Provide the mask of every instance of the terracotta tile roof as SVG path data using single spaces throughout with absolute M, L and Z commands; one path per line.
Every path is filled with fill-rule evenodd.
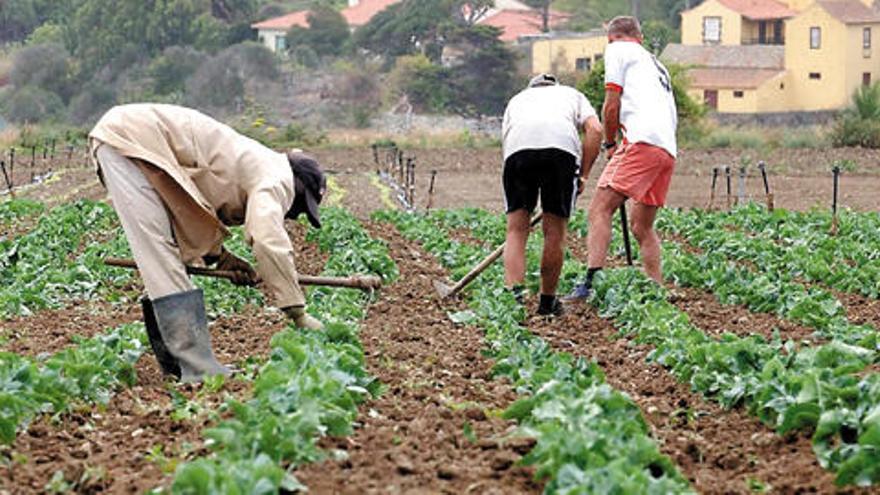
M 309 12 L 304 10 L 295 12 L 282 16 L 268 19 L 251 25 L 252 29 L 265 30 L 281 30 L 285 31 L 295 26 L 298 26 L 306 28 L 309 26 L 307 18 Z
M 661 58 L 666 61 L 678 64 L 709 68 L 765 69 L 778 70 L 784 70 L 785 46 L 771 45 L 693 45 L 669 44 L 663 52 Z
M 858 0 L 821 0 L 816 3 L 833 17 L 842 22 L 847 24 L 876 23 L 880 22 L 880 12 L 868 7 Z
M 351 27 L 358 27 L 367 24 L 374 16 L 388 7 L 400 2 L 402 0 L 361 0 L 358 4 L 352 7 L 348 7 L 342 10 L 341 13 Z
M 477 23 L 484 25 L 493 26 L 501 29 L 502 32 L 499 39 L 505 42 L 510 42 L 515 41 L 521 36 L 534 35 L 542 33 L 542 28 L 543 22 L 541 14 L 536 10 L 506 9 L 508 10 L 499 10 L 493 14 L 482 19 Z M 560 24 L 568 20 L 569 16 L 555 11 L 551 11 L 549 22 L 551 28 Z
M 698 89 L 755 89 L 772 78 L 785 74 L 785 70 L 763 69 L 708 68 L 695 68 L 687 72 L 691 88 Z
M 718 0 L 718 2 L 745 17 L 754 20 L 766 20 L 783 19 L 793 17 L 798 13 L 791 9 L 785 3 L 775 0 Z

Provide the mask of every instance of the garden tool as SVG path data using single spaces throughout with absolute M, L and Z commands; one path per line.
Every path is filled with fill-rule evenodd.
M 437 280 L 433 282 L 434 287 L 441 299 L 450 298 L 458 293 L 490 266 L 503 254 L 506 243 L 503 243 L 485 258 L 474 268 L 457 282 L 451 286 L 443 281 Z M 538 224 L 542 218 L 542 213 L 538 213 L 532 219 L 530 223 L 530 228 Z
M 301 285 L 308 286 L 316 286 L 339 287 L 355 288 L 363 290 L 378 290 L 382 284 L 381 278 L 377 276 L 367 275 L 358 275 L 347 277 L 330 277 L 301 275 L 298 275 L 298 281 Z M 225 271 L 202 267 L 186 266 L 187 273 L 195 275 L 208 276 L 218 278 L 224 278 L 231 281 L 238 277 L 237 273 L 232 271 Z M 114 258 L 105 258 L 103 262 L 107 265 L 124 268 L 137 269 L 137 265 L 133 260 Z

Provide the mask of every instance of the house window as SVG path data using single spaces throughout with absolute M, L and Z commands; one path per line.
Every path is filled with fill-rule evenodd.
M 604 55 L 602 54 L 596 54 L 594 57 L 594 63 L 597 63 L 603 60 Z
M 278 52 L 282 52 L 286 50 L 287 45 L 286 41 L 287 41 L 285 36 L 276 36 L 275 39 L 275 51 Z
M 821 27 L 810 27 L 810 49 L 821 49 Z
M 870 49 L 871 47 L 871 28 L 869 27 L 865 27 L 867 28 L 863 28 L 863 48 L 866 49 Z
M 577 58 L 575 62 L 576 67 L 575 67 L 577 71 L 582 72 L 589 72 L 591 69 L 591 59 L 588 57 L 584 58 Z
M 862 84 L 865 86 L 869 86 L 871 85 L 872 77 L 870 72 L 867 72 L 862 74 Z
M 721 17 L 703 17 L 703 43 L 706 44 L 720 43 L 721 39 Z
M 744 96 L 744 91 L 738 90 L 734 91 L 733 92 L 733 97 L 736 98 L 743 98 Z
M 813 73 L 809 73 L 809 79 L 814 80 L 821 80 L 821 73 L 815 72 L 811 72 Z

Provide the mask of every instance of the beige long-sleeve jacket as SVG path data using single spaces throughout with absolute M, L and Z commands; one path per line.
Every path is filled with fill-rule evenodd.
M 219 254 L 223 240 L 228 234 L 227 226 L 244 224 L 247 242 L 252 248 L 257 261 L 257 271 L 273 294 L 277 307 L 302 306 L 306 301 L 297 280 L 292 245 L 284 227 L 284 216 L 293 203 L 295 191 L 292 170 L 286 157 L 235 131 L 228 126 L 192 109 L 165 104 L 131 104 L 114 107 L 101 118 L 89 135 L 93 158 L 98 145 L 106 144 L 136 162 L 162 198 L 169 211 L 182 259 L 185 263 L 200 262 L 203 256 Z

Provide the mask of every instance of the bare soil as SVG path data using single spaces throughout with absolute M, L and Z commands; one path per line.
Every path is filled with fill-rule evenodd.
M 296 474 L 316 493 L 535 493 L 543 488 L 532 480 L 532 471 L 516 464 L 530 445 L 503 440 L 514 425 L 499 418 L 497 413 L 517 397 L 507 384 L 490 377 L 491 361 L 482 356 L 483 343 L 478 330 L 453 326 L 445 313 L 457 308 L 436 303 L 430 281 L 446 275 L 433 258 L 388 226 L 368 223 L 371 233 L 388 241 L 401 270 L 401 279 L 381 292 L 361 330 L 369 370 L 388 387 L 384 395 L 362 406 L 355 435 L 348 439 L 324 439 L 323 446 L 348 451 L 348 459 L 304 467 Z M 619 337 L 614 326 L 582 306 L 556 321 L 530 320 L 530 328 L 559 349 L 598 360 L 612 386 L 629 393 L 641 409 L 662 450 L 676 462 L 698 491 L 705 493 L 748 493 L 758 481 L 780 493 L 836 493 L 832 475 L 818 467 L 806 434 L 781 437 L 738 408 L 729 412 L 693 393 L 664 370 L 646 361 L 648 350 Z M 42 417 L 0 454 L 11 462 L 0 463 L 0 492 L 41 493 L 58 470 L 78 493 L 134 493 L 167 483 L 175 463 L 203 453 L 201 431 L 213 421 L 208 415 L 177 421 L 170 419 L 174 406 L 168 384 L 148 352 L 137 364 L 137 386 L 119 392 L 107 406 L 89 408 L 54 419 Z M 842 205 L 871 210 L 880 207 L 876 194 L 880 179 L 877 152 L 850 150 L 781 150 L 748 157 L 767 160 L 778 207 L 804 209 L 831 199 L 831 178 L 826 165 L 837 159 L 854 159 L 858 175 L 843 174 Z M 416 159 L 417 206 L 424 209 L 431 170 L 438 170 L 434 207 L 476 206 L 496 211 L 502 210 L 500 149 L 461 149 L 404 151 Z M 0 323 L 7 339 L 3 349 L 29 355 L 57 351 L 69 344 L 72 335 L 92 335 L 112 325 L 141 318 L 136 303 L 115 307 L 89 303 Z M 677 305 L 708 333 L 768 334 L 775 328 L 793 340 L 813 332 L 770 315 L 753 314 L 741 307 L 720 306 L 712 296 L 698 290 L 675 288 Z M 316 150 L 319 159 L 345 192 L 341 204 L 362 218 L 387 207 L 372 180 L 378 168 L 369 149 Z M 286 325 L 280 314 L 255 309 L 212 323 L 215 351 L 222 362 L 239 362 L 249 356 L 266 356 L 270 336 Z M 670 206 L 705 206 L 708 201 L 712 166 L 739 164 L 750 151 L 682 151 L 670 195 Z M 72 170 L 17 194 L 55 204 L 83 197 L 103 198 L 105 194 L 91 168 L 75 162 Z M 305 273 L 318 273 L 326 258 L 304 240 L 301 225 L 292 232 L 298 268 Z M 199 394 L 197 390 L 181 388 L 182 395 L 212 409 L 227 396 L 248 397 L 250 384 L 231 379 L 218 394 Z M 874 302 L 841 296 L 854 322 L 880 323 L 880 310 Z M 747 182 L 747 194 L 762 201 L 760 178 L 753 171 Z M 583 239 L 572 239 L 571 249 L 576 258 L 585 255 Z M 591 188 L 603 165 L 597 164 L 591 175 Z M 589 202 L 590 193 L 579 201 L 582 208 Z M 466 423 L 475 437 L 465 434 Z
M 303 467 L 296 475 L 315 493 L 485 493 L 504 494 L 541 492 L 541 486 L 532 481 L 531 470 L 515 465 L 530 444 L 504 440 L 515 425 L 499 418 L 498 413 L 517 398 L 509 386 L 490 377 L 491 361 L 482 356 L 483 342 L 477 329 L 454 326 L 445 313 L 454 309 L 438 304 L 431 281 L 447 275 L 435 260 L 416 245 L 403 240 L 394 228 L 387 225 L 370 224 L 371 235 L 389 242 L 392 257 L 397 261 L 401 276 L 398 282 L 383 289 L 361 330 L 369 371 L 387 386 L 387 392 L 362 406 L 359 421 L 363 424 L 350 439 L 335 441 L 335 447 L 347 451 L 348 459 Z M 465 430 L 468 425 L 474 435 L 469 439 Z
M 76 493 L 140 493 L 169 482 L 175 464 L 203 453 L 201 431 L 214 422 L 211 415 L 206 412 L 189 419 L 175 420 L 170 417 L 175 408 L 171 390 L 176 390 L 189 400 L 197 402 L 204 411 L 216 410 L 228 396 L 246 399 L 250 393 L 250 382 L 232 378 L 216 393 L 200 393 L 198 387 L 176 385 L 161 373 L 152 354 L 148 350 L 136 364 L 137 382 L 134 387 L 119 391 L 105 407 L 87 407 L 77 412 L 56 418 L 42 417 L 19 435 L 12 446 L 0 449 L 0 457 L 12 460 L 0 464 L 0 489 L 13 493 L 45 493 L 46 485 L 56 472 L 60 472 Z M 214 351 L 219 361 L 226 363 L 241 363 L 249 357 L 268 357 L 270 337 L 286 327 L 285 317 L 278 312 L 266 312 L 259 308 L 252 308 L 240 314 L 217 319 L 210 326 Z M 48 315 L 26 326 L 29 339 L 61 347 L 79 332 L 75 324 L 57 326 Z M 298 268 L 306 273 L 319 273 L 328 257 L 304 239 L 305 227 L 295 223 L 291 228 Z M 140 319 L 139 306 L 131 305 L 118 309 L 126 320 Z M 87 324 L 88 331 L 96 334 L 108 315 Z M 73 308 L 54 314 L 76 319 L 78 310 Z
M 741 409 L 726 410 L 690 391 L 688 385 L 678 382 L 660 366 L 646 362 L 650 347 L 635 345 L 619 335 L 618 331 L 607 321 L 598 316 L 595 309 L 587 305 L 568 306 L 568 314 L 550 322 L 538 317 L 530 319 L 529 328 L 561 351 L 565 351 L 594 360 L 604 369 L 608 381 L 612 386 L 629 394 L 640 408 L 663 452 L 673 459 L 698 492 L 710 494 L 739 494 L 754 493 L 749 484 L 759 482 L 776 493 L 837 493 L 832 474 L 819 466 L 807 434 L 780 436 Z

